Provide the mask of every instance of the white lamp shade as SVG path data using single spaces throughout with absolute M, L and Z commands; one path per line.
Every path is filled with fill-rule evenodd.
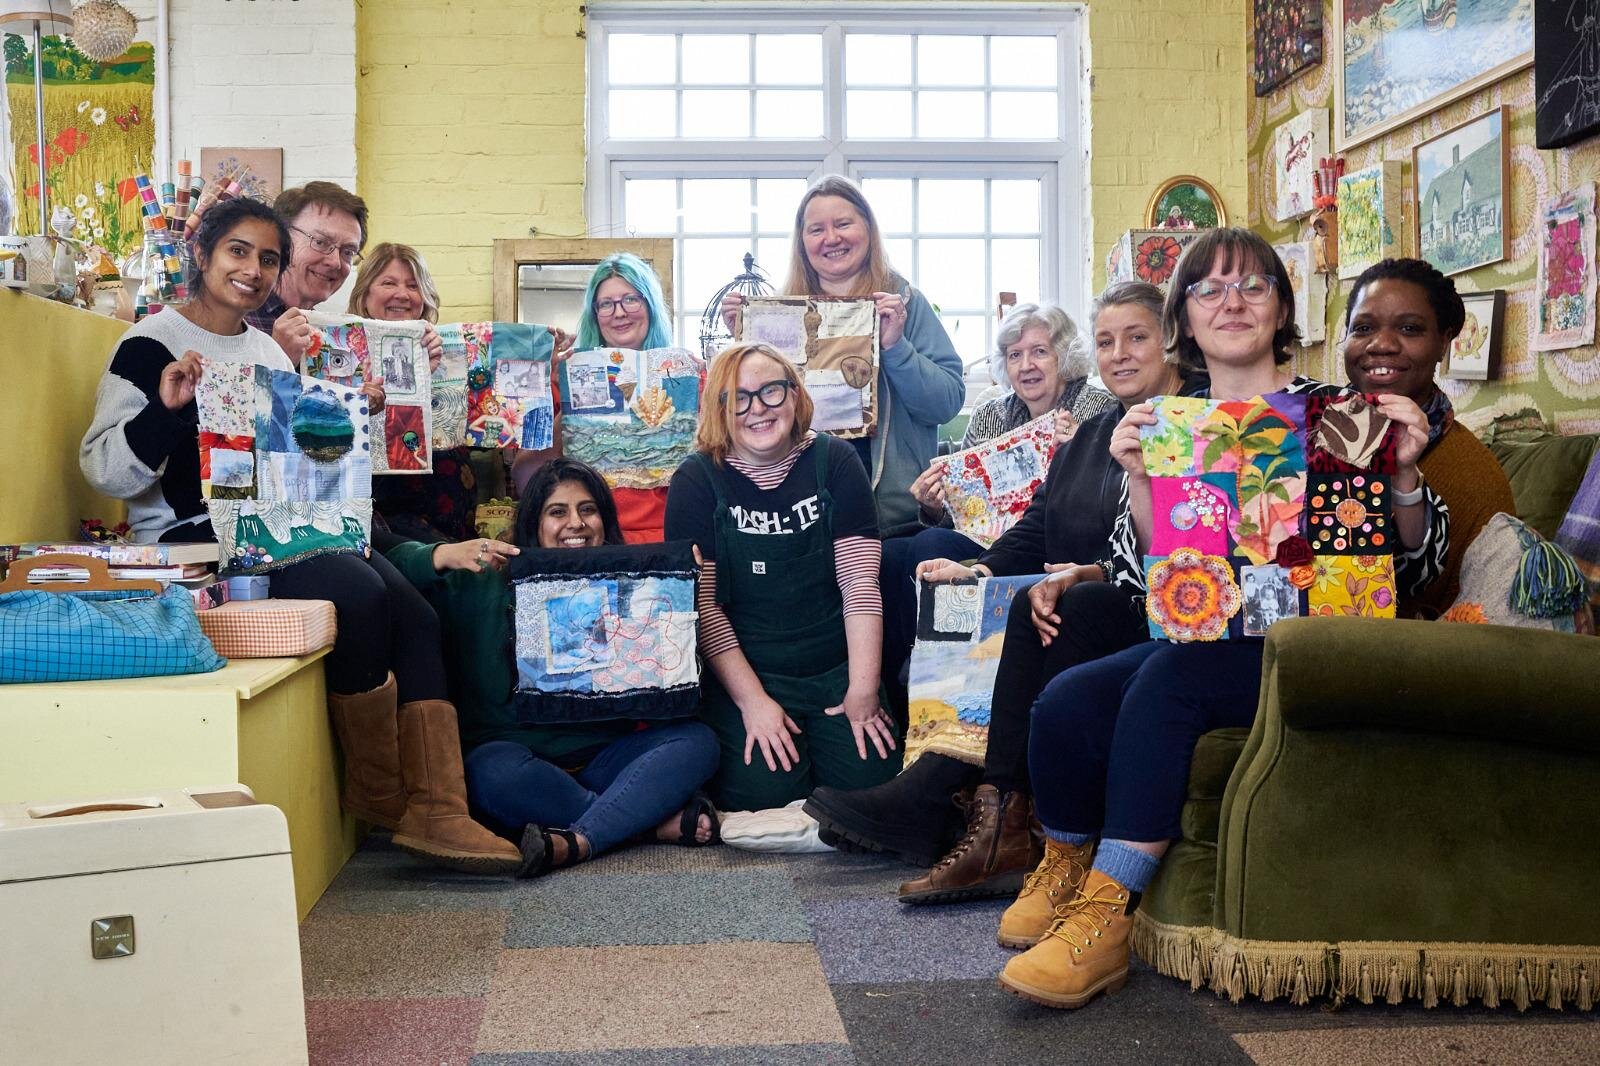
M 34 22 L 39 22 L 41 34 L 66 34 L 71 32 L 73 25 L 71 0 L 0 0 L 0 31 L 32 36 Z

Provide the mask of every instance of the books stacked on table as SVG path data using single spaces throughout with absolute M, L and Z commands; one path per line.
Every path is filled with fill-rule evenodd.
M 217 579 L 216 571 L 220 551 L 216 542 L 139 544 L 108 542 L 75 542 L 71 543 L 29 543 L 18 546 L 16 556 L 25 557 L 52 554 L 81 555 L 105 560 L 112 577 L 124 580 L 155 580 L 165 585 L 175 583 L 189 590 L 197 610 L 209 609 L 230 600 L 228 583 Z M 87 568 L 67 565 L 34 568 L 28 574 L 29 583 L 82 582 L 89 580 Z

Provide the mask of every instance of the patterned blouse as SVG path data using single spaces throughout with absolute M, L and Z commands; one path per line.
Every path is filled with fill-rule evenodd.
M 1034 419 L 1025 402 L 1013 391 L 979 405 L 973 412 L 960 447 L 966 449 L 1014 430 Z M 1068 381 L 1055 409 L 1072 411 L 1079 424 L 1118 404 L 1116 398 L 1106 390 L 1091 385 L 1086 378 L 1076 378 Z

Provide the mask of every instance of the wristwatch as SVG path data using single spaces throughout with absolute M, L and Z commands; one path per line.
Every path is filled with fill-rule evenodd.
M 1419 468 L 1417 485 L 1413 490 L 1406 492 L 1395 490 L 1391 496 L 1391 505 L 1396 506 L 1411 506 L 1423 502 L 1425 481 L 1422 473 Z

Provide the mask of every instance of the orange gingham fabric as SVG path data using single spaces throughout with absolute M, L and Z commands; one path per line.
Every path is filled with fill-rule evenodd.
M 222 656 L 229 658 L 285 657 L 303 655 L 333 644 L 336 632 L 336 615 L 334 606 L 330 601 L 265 599 L 248 601 L 231 601 L 197 614 L 201 629 Z

